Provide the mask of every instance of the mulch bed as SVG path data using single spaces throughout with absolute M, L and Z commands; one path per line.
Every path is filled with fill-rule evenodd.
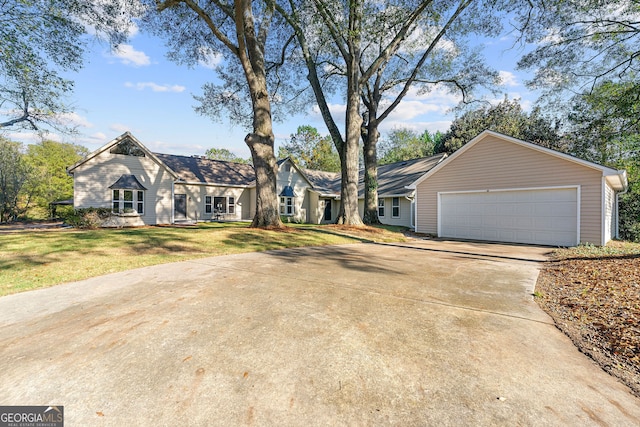
M 560 259 L 548 262 L 540 273 L 536 288 L 537 302 L 554 320 L 558 328 L 564 332 L 584 354 L 588 355 L 606 371 L 617 377 L 631 388 L 634 394 L 640 397 L 640 254 L 608 255 L 601 255 L 571 256 L 560 254 Z

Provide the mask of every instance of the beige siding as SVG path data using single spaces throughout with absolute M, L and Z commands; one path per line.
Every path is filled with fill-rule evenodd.
M 129 217 L 121 219 L 128 225 L 159 224 L 166 224 L 171 222 L 172 195 L 171 187 L 173 179 L 166 169 L 160 166 L 148 157 L 142 157 L 112 154 L 106 151 L 77 167 L 74 172 L 74 207 L 79 208 L 97 207 L 110 208 L 112 200 L 112 191 L 108 188 L 123 174 L 135 175 L 142 185 L 146 187 L 145 196 L 145 213 L 137 218 Z
M 393 197 L 388 197 L 383 199 L 385 204 L 384 216 L 378 216 L 382 224 L 399 226 L 410 227 L 412 226 L 411 221 L 412 215 L 411 208 L 412 210 L 411 201 L 404 197 L 399 197 L 399 216 L 394 218 L 392 207 Z M 360 199 L 359 204 L 360 214 L 363 215 L 364 211 L 364 201 Z
M 291 166 L 289 171 L 285 170 L 290 163 L 287 161 L 281 165 L 277 177 L 277 195 L 281 193 L 284 187 L 288 185 L 292 187 L 296 196 L 293 201 L 295 205 L 293 218 L 295 221 L 308 223 L 312 222 L 313 213 L 311 211 L 311 196 L 309 191 L 310 185 L 308 181 L 299 173 L 295 167 Z
M 245 206 L 246 201 L 251 199 L 243 193 L 252 191 L 249 189 L 230 187 L 224 187 L 201 184 L 181 184 L 177 183 L 174 190 L 176 194 L 186 194 L 187 198 L 187 219 L 194 221 L 208 221 L 216 218 L 213 211 L 216 207 L 212 207 L 212 213 L 205 213 L 205 196 L 211 196 L 213 201 L 213 197 L 226 197 L 228 203 L 229 197 L 234 197 L 235 207 L 235 214 L 224 214 L 224 220 L 235 220 L 250 219 L 251 217 L 244 213 L 244 209 L 251 210 L 250 206 Z
M 580 187 L 580 241 L 601 244 L 602 234 L 602 172 L 591 168 L 492 136 L 488 136 L 447 163 L 440 169 L 419 184 L 416 190 L 416 228 L 418 232 L 433 234 L 437 234 L 437 192 L 471 190 L 532 188 L 576 185 Z

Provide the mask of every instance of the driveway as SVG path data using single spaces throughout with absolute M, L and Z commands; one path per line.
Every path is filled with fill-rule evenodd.
M 219 257 L 139 269 L 46 289 L 0 298 L 0 405 L 64 405 L 66 426 L 180 425 L 201 426 L 226 425 L 577 425 L 640 425 L 640 399 L 576 350 L 531 297 L 540 264 L 549 248 L 438 241 L 418 241 L 399 245 L 364 244 L 298 249 Z

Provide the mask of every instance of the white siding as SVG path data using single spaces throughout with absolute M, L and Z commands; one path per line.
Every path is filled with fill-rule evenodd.
M 311 197 L 309 193 L 310 185 L 308 181 L 298 171 L 288 160 L 280 165 L 277 177 L 277 194 L 280 195 L 286 185 L 292 187 L 296 196 L 293 201 L 295 205 L 293 219 L 300 222 L 311 223 L 313 215 Z M 285 170 L 289 167 L 289 170 Z

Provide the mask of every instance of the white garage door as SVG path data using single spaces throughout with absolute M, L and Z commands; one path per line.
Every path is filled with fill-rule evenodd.
M 440 193 L 439 224 L 439 236 L 444 237 L 561 246 L 572 246 L 578 244 L 578 188 L 564 188 L 504 191 Z

